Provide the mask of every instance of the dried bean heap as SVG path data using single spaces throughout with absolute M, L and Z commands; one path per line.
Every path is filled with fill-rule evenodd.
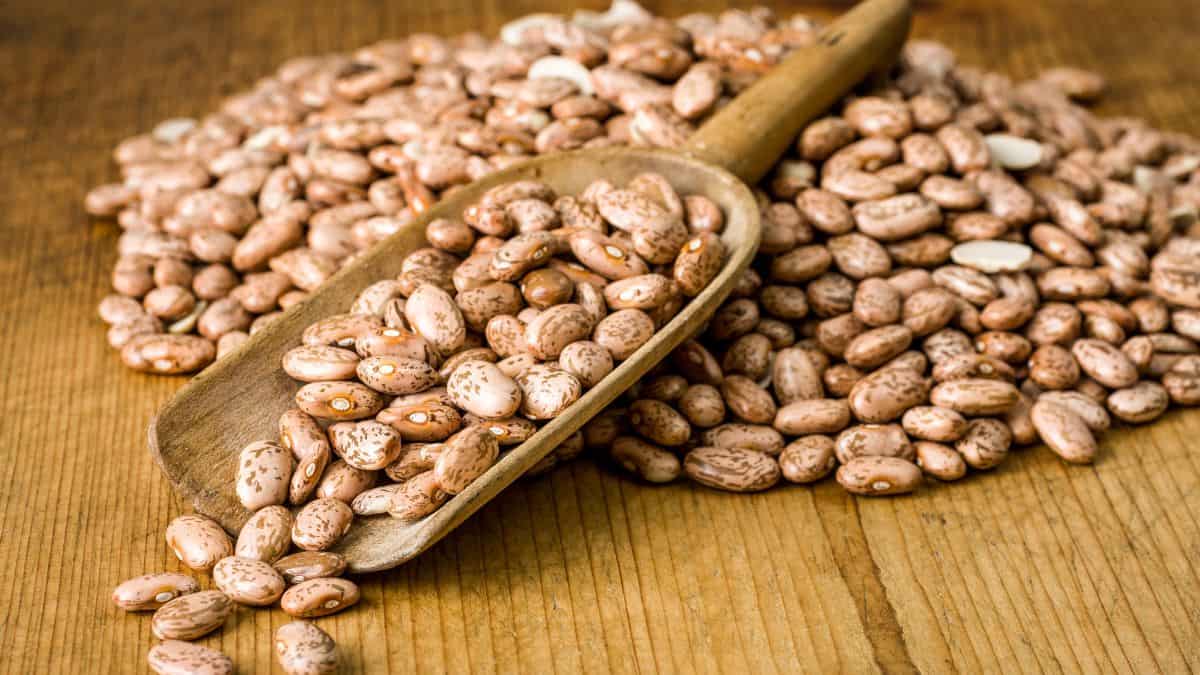
M 1025 83 L 957 64 L 952 52 L 934 42 L 912 41 L 888 83 L 848 96 L 831 114 L 808 125 L 795 144 L 795 157 L 784 159 L 759 191 L 766 229 L 754 267 L 700 335 L 680 348 L 618 408 L 609 409 L 585 428 L 585 446 L 606 450 L 617 464 L 651 482 L 669 482 L 683 474 L 704 485 L 734 491 L 758 491 L 784 481 L 809 484 L 833 473 L 844 488 L 859 495 L 910 493 L 927 476 L 946 482 L 999 465 L 1013 447 L 1043 442 L 1069 463 L 1089 463 L 1096 457 L 1099 435 L 1115 421 L 1138 425 L 1159 418 L 1171 405 L 1200 405 L 1200 145 L 1192 137 L 1154 130 L 1138 119 L 1100 119 L 1076 103 L 1095 100 L 1105 88 L 1099 75 L 1056 67 Z
M 123 180 L 93 189 L 84 200 L 89 214 L 115 218 L 124 231 L 112 280 L 115 293 L 102 300 L 99 314 L 111 326 L 107 338 L 129 368 L 161 374 L 194 373 L 238 345 L 285 309 L 298 302 L 361 251 L 398 230 L 450 190 L 530 156 L 562 150 L 620 144 L 678 147 L 711 113 L 795 48 L 813 42 L 817 26 L 802 15 L 782 21 L 763 8 L 669 19 L 655 18 L 631 0 L 618 0 L 606 14 L 579 12 L 572 18 L 538 14 L 506 24 L 497 41 L 472 33 L 450 38 L 419 34 L 366 46 L 351 53 L 295 58 L 203 119 L 174 119 L 119 144 L 113 153 Z
M 1092 462 L 1100 434 L 1115 422 L 1149 423 L 1172 405 L 1200 405 L 1200 143 L 1131 118 L 1100 119 L 1082 107 L 1104 93 L 1104 79 L 1087 71 L 1055 67 L 1024 83 L 961 64 L 939 43 L 912 41 L 888 81 L 850 96 L 800 134 L 794 150 L 759 187 L 765 233 L 756 263 L 708 326 L 538 469 L 590 447 L 650 483 L 688 477 L 710 487 L 745 492 L 830 476 L 858 495 L 911 492 L 927 477 L 946 482 L 998 465 L 1013 447 L 1043 442 L 1068 462 Z M 356 253 L 397 229 L 454 187 L 532 154 L 613 143 L 677 147 L 706 116 L 818 30 L 803 16 L 781 21 L 764 8 L 661 20 L 624 0 L 605 13 L 528 17 L 505 26 L 498 42 L 473 34 L 447 39 L 421 34 L 340 55 L 297 59 L 201 121 L 171 120 L 117 147 L 123 182 L 96 188 L 85 200 L 89 213 L 115 216 L 124 229 L 112 295 L 100 304 L 111 342 L 130 367 L 164 374 L 201 369 L 323 281 Z M 113 602 L 129 611 L 156 610 L 151 667 L 166 673 L 182 664 L 228 673 L 233 666 L 218 652 L 184 642 L 219 627 L 236 605 L 280 605 L 297 617 L 314 617 L 348 608 L 360 597 L 339 555 L 327 551 L 358 514 L 391 511 L 394 493 L 410 493 L 413 518 L 445 499 L 434 471 L 443 442 L 419 440 L 422 427 L 451 428 L 434 415 L 404 419 L 404 411 L 459 411 L 448 388 L 410 394 L 386 392 L 391 376 L 355 344 L 309 344 L 328 359 L 297 351 L 283 366 L 321 381 L 281 420 L 282 442 L 253 443 L 242 456 L 270 470 L 268 495 L 239 484 L 238 495 L 255 513 L 234 542 L 213 520 L 182 515 L 168 527 L 167 542 L 186 567 L 213 573 L 217 591 L 204 591 L 188 574 L 164 573 L 131 579 L 114 590 Z M 494 331 L 459 304 L 469 340 L 445 353 L 403 311 L 413 294 L 464 294 L 451 267 L 449 258 L 499 250 L 492 211 L 429 225 L 427 250 L 400 279 L 381 281 L 321 333 L 340 322 L 412 349 L 410 377 L 441 380 L 466 364 L 507 363 L 546 374 L 570 370 L 516 346 L 532 315 L 566 288 L 551 270 L 606 302 L 609 277 L 582 284 L 568 266 L 538 268 L 558 281 L 537 281 Z M 278 630 L 275 651 L 287 672 L 329 672 L 336 668 L 336 646 L 318 627 L 302 619 Z M 396 484 L 373 487 L 379 473 L 331 456 L 345 446 L 359 463 L 386 460 L 389 422 L 399 422 L 400 452 L 382 470 Z M 338 401 L 376 406 L 385 420 L 318 423 L 308 412 L 340 413 Z M 596 194 L 548 203 L 562 224 L 598 212 Z M 682 208 L 692 233 L 720 231 L 713 218 L 685 197 Z M 283 503 L 307 502 L 295 518 Z M 486 418 L 469 411 L 458 423 Z

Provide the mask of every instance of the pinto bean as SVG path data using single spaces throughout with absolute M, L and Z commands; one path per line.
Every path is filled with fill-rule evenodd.
M 795 401 L 779 408 L 775 415 L 773 426 L 781 432 L 790 436 L 840 432 L 849 424 L 851 419 L 851 411 L 845 400 L 837 399 L 808 399 Z
M 980 418 L 970 422 L 963 437 L 955 444 L 955 448 L 971 468 L 979 470 L 992 468 L 998 465 L 1007 455 L 1013 439 L 1012 431 L 1005 422 L 992 418 Z
M 926 474 L 943 481 L 951 481 L 961 479 L 967 473 L 967 465 L 960 453 L 949 446 L 942 443 L 927 441 L 919 441 L 914 444 L 917 465 Z
M 864 422 L 877 423 L 887 422 L 897 419 L 908 410 L 925 402 L 929 395 L 930 385 L 927 379 L 919 372 L 908 368 L 899 367 L 881 369 L 857 381 L 852 388 L 848 397 L 849 408 L 857 419 Z
M 859 456 L 842 465 L 837 472 L 837 480 L 848 492 L 868 496 L 903 494 L 915 490 L 921 482 L 921 470 L 912 462 L 898 457 L 886 456 Z
M 630 436 L 621 436 L 611 442 L 610 455 L 617 464 L 646 481 L 653 483 L 668 483 L 678 478 L 681 473 L 681 464 L 675 455 L 651 443 Z
M 778 459 L 783 477 L 790 482 L 799 483 L 810 483 L 820 480 L 832 472 L 836 465 L 835 446 L 833 439 L 823 435 L 809 435 L 796 439 L 785 447 Z
M 1053 451 L 1065 460 L 1072 463 L 1091 463 L 1097 451 L 1097 443 L 1091 431 L 1081 418 L 1065 406 L 1049 401 L 1040 399 L 1032 406 L 1031 419 L 1041 438 Z
M 736 492 L 749 492 L 765 490 L 775 485 L 781 477 L 781 471 L 775 459 L 758 451 L 744 448 L 712 447 L 698 447 L 687 453 L 684 462 L 684 472 L 695 481 L 712 488 Z

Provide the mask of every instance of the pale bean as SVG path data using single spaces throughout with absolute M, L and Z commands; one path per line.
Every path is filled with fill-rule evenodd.
M 360 469 L 343 460 L 338 460 L 328 465 L 317 486 L 315 495 L 318 499 L 327 498 L 335 499 L 348 504 L 360 493 L 374 486 L 377 479 L 377 471 L 371 471 Z
M 277 660 L 284 672 L 290 675 L 325 675 L 337 672 L 339 660 L 336 645 L 333 639 L 313 623 L 306 621 L 293 621 L 282 626 L 276 630 L 273 645 Z
M 795 401 L 779 408 L 774 417 L 773 425 L 775 429 L 788 436 L 834 433 L 841 431 L 849 425 L 851 420 L 851 410 L 844 399 L 809 399 Z
M 502 418 L 511 416 L 518 410 L 522 399 L 521 389 L 513 378 L 505 374 L 499 366 L 483 361 L 470 361 L 460 365 L 447 379 L 447 392 L 456 405 L 471 413 L 487 418 Z
M 737 417 L 747 422 L 758 424 L 770 424 L 776 416 L 777 407 L 769 392 L 747 377 L 739 375 L 731 375 L 724 378 L 720 386 L 722 395 L 729 410 Z
M 157 644 L 148 651 L 147 660 L 150 669 L 159 675 L 231 675 L 234 671 L 233 661 L 227 656 L 216 650 L 200 645 L 190 643 L 185 641 L 169 639 Z
M 168 572 L 148 574 L 133 578 L 119 584 L 112 592 L 112 601 L 119 608 L 126 611 L 143 611 L 156 610 L 171 600 L 200 590 L 199 584 L 191 577 L 184 574 Z
M 562 370 L 552 369 L 545 366 L 535 366 L 524 371 L 515 378 L 521 392 L 520 411 L 523 416 L 535 420 L 545 420 L 554 418 L 561 414 L 583 394 L 582 383 L 572 374 Z
M 858 456 L 838 468 L 836 476 L 839 484 L 849 492 L 866 496 L 876 496 L 902 494 L 914 491 L 921 484 L 921 470 L 912 462 L 898 457 L 884 456 Z
M 615 462 L 623 468 L 652 483 L 665 483 L 673 481 L 681 475 L 681 464 L 675 455 L 651 443 L 629 436 L 621 436 L 612 440 L 610 447 L 610 455 Z
M 245 447 L 239 455 L 235 490 L 241 505 L 252 512 L 267 506 L 280 505 L 287 500 L 294 463 L 292 451 L 273 441 L 257 441 Z
M 282 506 L 268 506 L 257 511 L 248 519 L 239 532 L 236 542 L 234 554 L 238 557 L 260 560 L 269 563 L 273 563 L 287 552 L 291 544 L 291 531 L 293 520 L 290 510 Z
M 403 522 L 414 522 L 423 518 L 433 512 L 450 498 L 450 494 L 441 489 L 432 471 L 426 471 L 405 482 L 401 490 L 394 494 L 389 511 L 391 516 Z
M 917 465 L 926 474 L 943 481 L 950 481 L 957 480 L 966 475 L 967 465 L 962 455 L 954 449 L 942 443 L 927 441 L 919 441 L 914 444 Z
M 1079 391 L 1068 390 L 1043 392 L 1036 398 L 1061 405 L 1080 417 L 1093 432 L 1103 432 L 1111 427 L 1111 418 L 1105 406 L 1108 392 L 1104 389 L 1097 398 Z
M 579 340 L 566 345 L 560 352 L 558 356 L 559 366 L 579 379 L 584 388 L 590 388 L 595 386 L 614 369 L 612 354 L 607 349 L 594 342 L 586 340 Z
M 592 337 L 593 341 L 609 350 L 616 361 L 622 361 L 630 357 L 653 336 L 655 329 L 653 321 L 645 312 L 635 309 L 625 309 L 607 315 L 596 324 Z
M 966 378 L 943 382 L 935 386 L 930 393 L 930 399 L 934 405 L 949 408 L 965 415 L 1002 415 L 1018 402 L 1019 391 L 1010 383 L 998 380 L 974 378 Z
M 477 478 L 494 464 L 499 454 L 499 442 L 486 426 L 474 425 L 466 428 L 452 436 L 445 443 L 444 448 L 437 458 L 433 470 L 434 478 L 441 490 L 453 495 L 463 491 Z
M 384 468 L 393 462 L 401 451 L 401 438 L 399 433 L 389 426 L 374 420 L 366 420 L 359 422 L 343 422 L 332 425 L 328 430 L 334 451 L 350 466 L 361 471 L 376 471 Z
M 778 463 L 770 456 L 752 449 L 725 447 L 698 447 L 687 453 L 684 462 L 684 472 L 693 480 L 709 487 L 736 492 L 751 492 L 765 490 L 778 483 L 781 473 Z
M 209 571 L 220 559 L 233 555 L 233 543 L 222 527 L 215 521 L 197 514 L 179 516 L 173 519 L 166 529 L 165 537 L 168 546 L 180 561 L 189 568 L 202 571 Z
M 1120 349 L 1102 340 L 1086 338 L 1075 341 L 1071 347 L 1071 352 L 1083 372 L 1109 388 L 1118 389 L 1133 386 L 1139 379 L 1137 369 Z
M 343 573 L 347 565 L 346 561 L 340 554 L 324 551 L 301 551 L 281 558 L 273 563 L 273 567 L 285 580 L 289 584 L 297 584 L 308 580 L 320 578 L 335 577 Z
M 330 498 L 319 498 L 304 506 L 296 515 L 291 532 L 293 541 L 297 547 L 307 551 L 319 551 L 329 549 L 349 531 L 353 518 L 353 513 L 348 505 L 341 500 Z
M 195 372 L 214 362 L 216 355 L 215 345 L 209 340 L 194 336 L 186 335 L 144 334 L 134 336 L 125 343 L 121 349 L 121 359 L 124 364 L 134 370 L 159 374 L 176 374 Z
M 668 404 L 661 401 L 646 398 L 635 401 L 629 407 L 629 419 L 633 430 L 643 437 L 657 444 L 669 447 L 683 445 L 691 437 L 691 427 L 686 418 Z
M 358 586 L 350 580 L 338 578 L 317 578 L 298 583 L 287 590 L 281 598 L 280 606 L 283 611 L 292 616 L 302 618 L 314 618 L 334 614 L 357 604 L 361 596 Z
M 558 358 L 563 349 L 570 344 L 587 338 L 592 332 L 591 316 L 582 306 L 575 304 L 563 304 L 553 306 L 540 313 L 525 326 L 524 339 L 524 346 L 527 351 L 539 359 L 548 360 Z M 628 309 L 627 311 L 639 311 L 636 309 Z M 617 316 L 618 312 L 610 316 Z
M 268 563 L 257 559 L 232 556 L 220 560 L 212 571 L 214 582 L 218 588 L 236 603 L 251 606 L 266 606 L 274 603 L 283 593 L 285 586 L 284 578 Z
M 337 380 L 346 380 L 354 378 L 360 358 L 354 351 L 327 345 L 304 345 L 289 350 L 282 359 L 282 366 L 285 372 L 293 378 L 305 382 L 313 382 Z
M 1065 460 L 1072 463 L 1092 463 L 1098 449 L 1096 440 L 1083 419 L 1064 406 L 1044 399 L 1040 399 L 1034 403 L 1031 412 L 1031 419 L 1041 439 L 1057 454 Z
M 366 490 L 355 497 L 350 504 L 352 510 L 356 516 L 362 516 L 379 515 L 387 513 L 390 507 L 392 497 L 402 486 L 398 484 L 389 484 Z
M 818 481 L 832 472 L 836 465 L 835 446 L 833 439 L 822 435 L 809 435 L 794 440 L 784 448 L 778 459 L 783 478 L 794 483 L 810 483 Z
M 1165 412 L 1170 402 L 1170 397 L 1166 389 L 1156 382 L 1143 381 L 1133 386 L 1115 390 L 1108 396 L 1107 403 L 1108 410 L 1116 417 L 1128 423 L 1141 424 L 1155 420 Z
M 704 428 L 709 428 L 719 424 L 725 419 L 726 407 L 723 399 L 717 388 L 707 384 L 696 384 L 689 386 L 676 404 L 679 410 L 693 426 Z
M 306 383 L 295 395 L 295 401 L 300 410 L 316 418 L 335 420 L 356 420 L 375 415 L 384 405 L 385 401 L 379 393 L 357 382 L 325 382 Z
M 228 596 L 218 590 L 207 590 L 182 596 L 168 602 L 156 611 L 151 622 L 153 635 L 162 640 L 195 640 L 221 627 L 234 611 L 234 604 Z
M 853 458 L 863 456 L 876 456 L 899 457 L 910 460 L 914 457 L 911 443 L 901 426 L 896 424 L 862 424 L 850 427 L 839 434 L 836 439 L 835 452 L 840 463 L 844 464 Z
M 903 412 L 902 425 L 906 433 L 911 437 L 927 441 L 935 441 L 945 443 L 956 441 L 962 437 L 967 431 L 967 421 L 962 415 L 952 409 L 934 406 L 914 406 Z
M 850 391 L 848 399 L 849 409 L 859 421 L 874 423 L 888 422 L 897 419 L 908 410 L 925 402 L 929 396 L 930 382 L 918 371 L 903 367 L 892 367 L 879 370 L 857 381 Z
M 462 416 L 456 408 L 438 400 L 412 403 L 395 403 L 378 414 L 377 420 L 389 425 L 398 431 L 403 439 L 419 442 L 441 442 L 462 427 Z
M 443 355 L 452 354 L 462 347 L 466 338 L 466 327 L 463 315 L 451 296 L 446 291 L 431 284 L 422 284 L 409 296 L 405 313 L 414 330 L 428 341 L 436 351 Z
M 971 420 L 965 434 L 955 445 L 955 449 L 972 468 L 979 470 L 992 468 L 999 464 L 1007 455 L 1013 439 L 1012 431 L 1003 421 L 989 418 Z

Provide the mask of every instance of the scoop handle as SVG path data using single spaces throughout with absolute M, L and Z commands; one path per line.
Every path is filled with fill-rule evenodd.
M 895 60 L 908 34 L 911 16 L 910 0 L 865 0 L 822 30 L 814 44 L 797 50 L 714 115 L 692 136 L 683 148 L 684 152 L 712 164 L 724 167 L 750 185 L 756 184 L 785 152 L 803 126 L 825 111 L 867 76 Z

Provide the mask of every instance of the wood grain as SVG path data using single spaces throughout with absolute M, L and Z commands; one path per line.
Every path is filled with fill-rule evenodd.
M 787 488 L 752 497 L 720 494 L 682 483 L 658 489 L 637 485 L 585 460 L 510 490 L 426 555 L 388 574 L 365 579 L 362 606 L 320 622 L 340 643 L 347 672 L 1176 672 L 1200 669 L 1200 466 L 1195 456 L 1200 413 L 1173 413 L 1152 427 L 1109 435 L 1095 467 L 1066 467 L 1044 450 L 1021 451 L 992 473 L 895 500 L 850 499 L 833 484 Z M 0 671 L 7 673 L 145 672 L 149 617 L 121 615 L 107 603 L 112 585 L 143 570 L 173 569 L 161 530 L 183 507 L 146 453 L 143 430 L 153 413 L 183 382 L 127 373 L 106 346 L 94 310 L 114 259 L 115 226 L 87 221 L 78 204 L 86 187 L 115 175 L 107 155 L 116 141 L 167 117 L 202 113 L 286 57 L 422 30 L 496 29 L 506 18 L 557 4 L 473 0 L 313 3 L 254 0 L 127 0 L 87 8 L 64 0 L 19 0 L 0 10 L 0 238 L 0 457 Z M 919 5 L 915 31 L 951 43 L 965 61 L 1025 76 L 1051 64 L 1071 63 L 1101 70 L 1113 83 L 1102 112 L 1143 115 L 1162 127 L 1199 133 L 1200 79 L 1187 49 L 1200 29 L 1200 16 L 1178 1 L 984 0 Z M 272 672 L 269 633 L 287 620 L 281 612 L 245 611 L 206 643 L 234 656 L 244 673 Z M 667 15 L 722 7 L 723 2 L 649 2 Z M 846 6 L 777 3 L 777 9 L 830 15 Z

